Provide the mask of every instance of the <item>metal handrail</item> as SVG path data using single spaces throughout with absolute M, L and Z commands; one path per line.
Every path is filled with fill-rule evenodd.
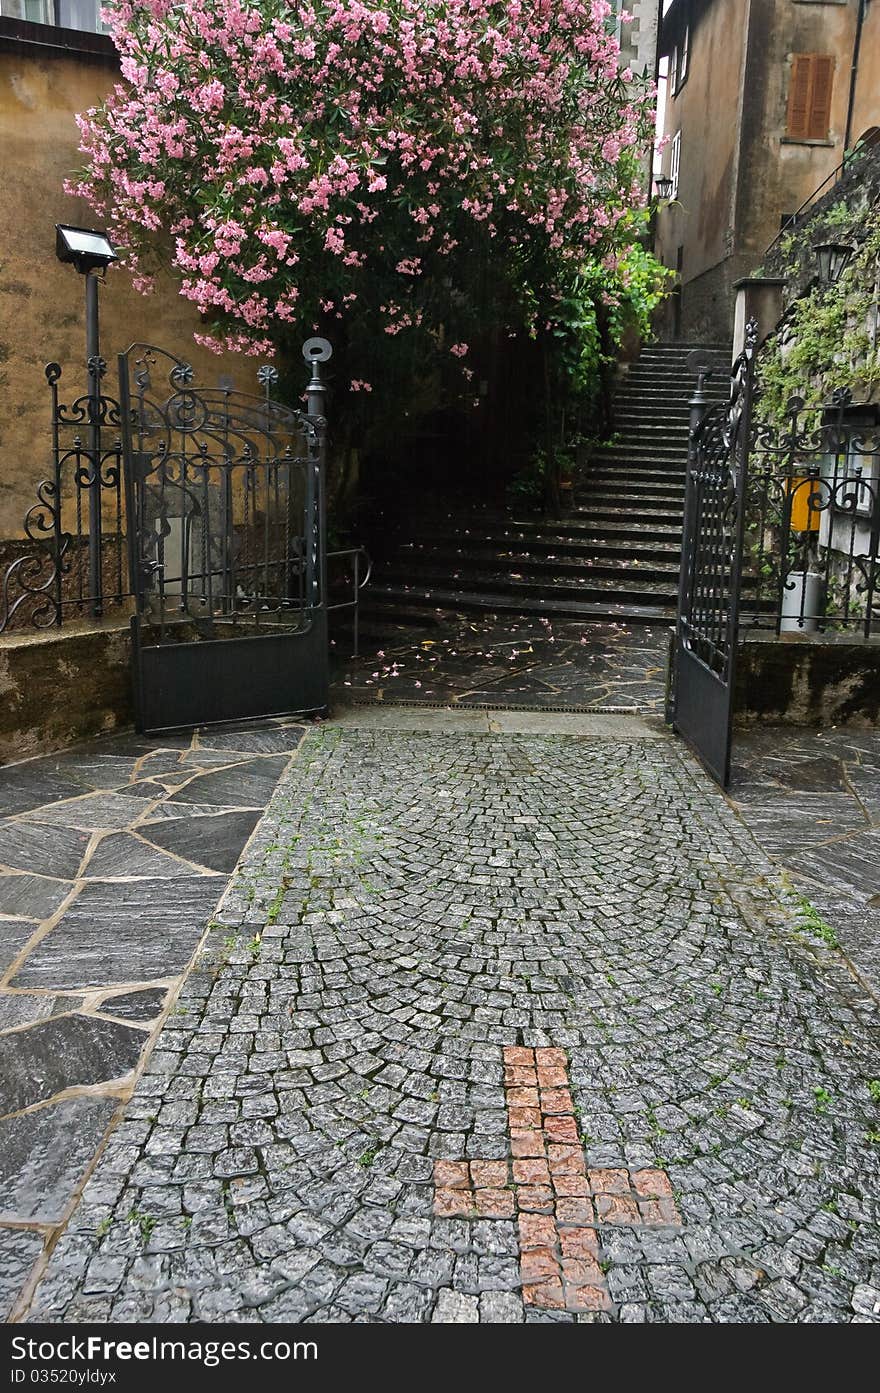
M 353 608 L 353 658 L 359 657 L 359 593 L 369 582 L 373 567 L 373 562 L 366 548 L 361 546 L 326 552 L 328 561 L 341 557 L 353 557 L 353 587 L 352 598 L 326 607 L 328 611 L 344 608 Z M 366 571 L 362 578 L 360 575 L 360 563 L 362 556 L 366 562 Z

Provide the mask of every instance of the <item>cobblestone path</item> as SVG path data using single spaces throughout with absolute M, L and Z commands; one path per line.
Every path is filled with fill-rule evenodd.
M 751 835 L 686 754 L 670 739 L 462 733 L 329 726 L 310 733 L 280 784 L 140 1082 L 37 1289 L 27 1319 L 502 1321 L 870 1321 L 880 1308 L 878 1129 L 874 1007 L 832 952 L 808 938 Z

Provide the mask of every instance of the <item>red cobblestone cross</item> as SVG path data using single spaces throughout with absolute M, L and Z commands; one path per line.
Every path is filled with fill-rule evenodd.
M 587 1311 L 608 1309 L 611 1303 L 600 1254 L 602 1228 L 607 1225 L 681 1225 L 668 1176 L 662 1169 L 588 1168 L 579 1135 L 570 1088 L 566 1052 L 555 1047 L 510 1047 L 504 1049 L 504 1079 L 511 1147 L 511 1161 L 435 1161 L 435 1214 L 442 1216 L 517 1218 L 524 1304 L 558 1310 Z

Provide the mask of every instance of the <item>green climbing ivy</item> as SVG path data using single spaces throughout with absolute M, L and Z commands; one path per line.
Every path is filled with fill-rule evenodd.
M 880 327 L 878 321 L 878 281 L 880 277 L 880 203 L 854 213 L 841 203 L 824 215 L 821 225 L 841 239 L 857 243 L 857 251 L 835 286 L 816 286 L 793 303 L 780 329 L 763 347 L 758 357 L 759 417 L 767 422 L 779 422 L 784 418 L 786 401 L 793 395 L 803 398 L 808 409 L 826 405 L 836 387 L 849 387 L 855 400 L 868 400 L 880 381 Z

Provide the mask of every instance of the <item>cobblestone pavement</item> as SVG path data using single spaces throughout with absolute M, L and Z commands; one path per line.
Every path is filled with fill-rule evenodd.
M 337 653 L 335 690 L 341 702 L 362 701 L 447 703 L 454 706 L 549 707 L 598 708 L 661 713 L 663 707 L 669 626 L 588 623 L 523 617 L 444 614 L 430 632 L 399 623 L 379 642 L 365 637 L 361 645 L 362 657 L 356 661 L 343 659 L 351 644 L 340 635 L 335 643 Z
M 880 737 L 880 731 L 843 728 L 822 731 L 779 728 L 737 731 L 734 742 L 734 774 L 730 792 L 739 812 L 769 855 L 784 871 L 799 892 L 807 896 L 869 988 L 880 999 Z
M 197 967 L 187 978 L 134 1095 L 51 1258 L 26 1318 L 34 1320 L 581 1321 L 871 1321 L 880 1309 L 876 1009 L 835 952 L 805 934 L 778 887 L 778 873 L 727 803 L 676 742 L 629 717 L 616 740 L 584 718 L 581 734 L 476 731 L 477 713 L 428 713 L 402 730 L 345 723 L 310 732 L 281 782 L 228 890 Z
M 240 855 L 305 729 L 300 723 L 278 722 L 151 739 L 131 735 L 104 739 L 65 752 L 5 766 L 0 774 L 0 941 L 0 1320 L 8 1316 L 46 1244 L 54 1241 L 76 1201 L 77 1191 L 120 1107 L 130 1095 L 139 1066 L 160 1025 L 169 995 L 177 989 Z

